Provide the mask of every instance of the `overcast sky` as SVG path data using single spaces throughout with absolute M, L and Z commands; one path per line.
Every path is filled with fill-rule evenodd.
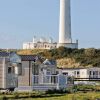
M 22 46 L 23 42 L 27 42 L 32 41 L 32 39 L 34 35 L 38 37 L 53 37 L 54 41 L 58 41 L 59 25 L 59 0 L 0 0 L 0 48 L 22 48 Z M 92 47 L 96 48 L 100 48 L 100 0 L 71 0 L 71 8 L 72 28 L 72 38 L 74 42 L 77 38 L 79 41 L 79 48 L 88 48 Z

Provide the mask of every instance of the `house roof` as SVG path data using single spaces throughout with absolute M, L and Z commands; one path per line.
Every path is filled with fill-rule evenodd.
M 15 56 L 15 54 L 18 55 L 14 52 L 0 52 L 0 59 L 1 63 L 5 58 L 5 61 L 9 61 L 15 63 L 16 61 L 19 62 L 18 57 Z M 21 62 L 21 61 L 20 60 L 20 62 Z
M 0 52 L 0 57 L 8 57 L 10 53 L 6 52 Z
M 43 62 L 42 58 L 38 56 L 34 55 L 20 55 L 22 61 L 34 61 L 34 62 L 38 60 L 41 62 Z
M 20 55 L 22 61 L 35 61 L 35 56 L 33 55 Z
M 82 67 L 78 68 L 59 68 L 57 69 L 68 70 L 76 70 L 85 69 L 89 69 L 87 68 Z

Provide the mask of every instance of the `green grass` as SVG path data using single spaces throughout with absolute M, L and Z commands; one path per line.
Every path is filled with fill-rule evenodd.
M 100 98 L 100 92 L 94 92 L 82 93 L 76 92 L 78 93 L 68 94 L 43 94 L 45 95 L 41 94 L 43 95 L 34 96 L 30 97 L 32 96 L 25 94 L 26 95 L 22 94 L 19 94 L 19 98 L 17 99 L 14 98 L 14 95 L 5 95 L 5 96 L 10 99 L 7 100 L 96 100 L 96 98 Z M 0 95 L 0 100 L 4 100 L 2 98 L 4 95 Z

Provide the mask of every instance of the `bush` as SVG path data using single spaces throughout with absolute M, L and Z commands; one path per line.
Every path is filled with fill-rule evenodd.
M 66 91 L 68 93 L 73 93 L 74 91 L 74 89 L 70 87 L 71 88 L 67 88 Z
M 28 97 L 30 98 L 34 96 L 35 95 L 31 92 L 29 92 Z
M 75 87 L 77 90 L 78 91 L 94 91 L 95 90 L 95 86 L 91 85 L 78 85 Z
M 68 92 L 64 89 L 56 90 L 58 89 L 54 89 L 52 90 L 48 90 L 47 89 L 46 94 L 57 94 L 55 93 L 60 94 L 66 93 Z
M 14 99 L 18 99 L 19 97 L 19 95 L 16 91 L 14 94 Z

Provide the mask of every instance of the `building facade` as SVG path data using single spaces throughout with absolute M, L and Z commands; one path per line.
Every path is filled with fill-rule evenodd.
M 36 43 L 32 42 L 29 42 L 23 43 L 23 49 L 53 49 L 57 48 L 57 43 L 44 42 L 40 42 L 40 41 Z
M 59 71 L 57 70 L 57 66 L 55 61 L 46 59 L 47 60 L 45 60 L 38 56 L 30 55 L 21 55 L 22 65 L 22 73 L 19 75 L 18 80 L 18 87 L 14 90 L 17 91 L 22 91 L 43 90 L 54 89 L 58 89 L 66 87 L 66 78 L 63 74 L 59 74 Z
M 100 68 L 98 67 L 93 67 L 91 68 L 67 68 L 69 69 L 66 68 L 61 70 L 63 74 L 66 74 L 68 76 L 74 76 L 76 78 L 89 78 L 87 79 L 91 78 L 95 78 L 93 79 L 98 78 L 100 78 Z
M 21 67 L 21 60 L 19 56 L 15 53 L 1 52 L 0 53 L 0 90 L 5 89 L 13 89 L 14 91 L 14 88 L 18 86 L 18 73 L 19 75 L 18 71 Z
M 65 75 L 73 77 L 75 80 L 75 84 L 83 83 L 87 83 L 86 84 L 91 82 L 100 81 L 100 68 L 98 67 L 92 67 L 90 68 L 69 68 L 61 69 L 60 71 Z

